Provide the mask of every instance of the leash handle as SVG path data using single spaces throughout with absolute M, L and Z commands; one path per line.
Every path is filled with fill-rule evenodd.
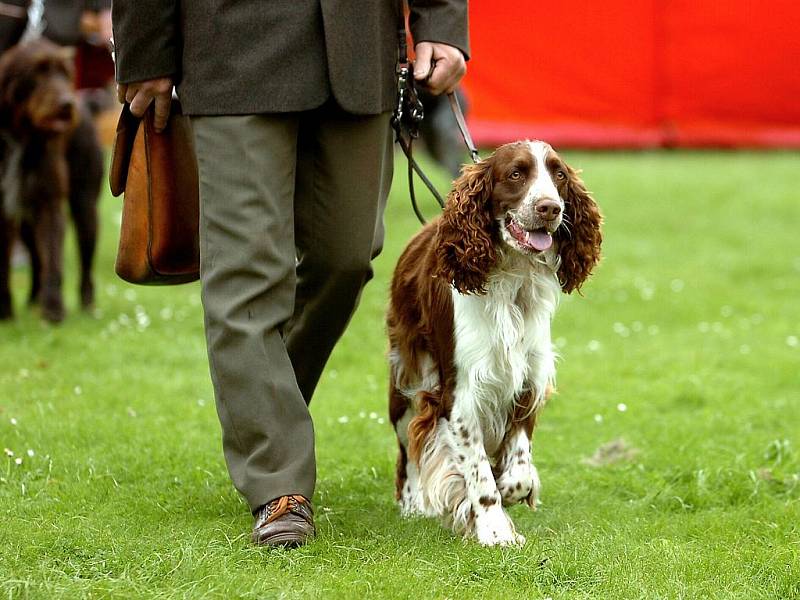
M 424 117 L 423 106 L 417 95 L 410 61 L 408 57 L 406 20 L 405 19 L 405 0 L 398 0 L 397 24 L 398 50 L 396 74 L 397 88 L 397 103 L 391 119 L 391 125 L 395 132 L 395 140 L 400 146 L 406 157 L 408 164 L 407 176 L 412 207 L 420 223 L 425 225 L 426 221 L 419 208 L 414 187 L 414 174 L 418 176 L 434 197 L 441 208 L 445 206 L 444 199 L 413 157 L 413 140 L 419 136 L 418 126 Z M 473 162 L 477 164 L 481 160 L 470 134 L 461 108 L 455 93 L 451 91 L 448 95 L 450 106 L 460 131 Z M 435 68 L 432 63 L 431 71 Z
M 465 118 L 457 98 L 454 91 L 447 94 L 450 106 L 455 118 L 462 136 L 469 152 L 474 163 L 478 163 L 481 160 L 477 149 L 474 144 L 467 126 Z

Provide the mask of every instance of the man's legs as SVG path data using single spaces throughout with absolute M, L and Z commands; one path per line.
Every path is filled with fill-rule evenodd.
M 299 494 L 311 499 L 315 482 L 314 434 L 311 419 L 296 380 L 281 331 L 293 312 L 295 288 L 295 252 L 293 206 L 299 116 L 295 115 L 200 117 L 193 119 L 200 178 L 201 226 L 201 279 L 210 367 L 223 434 L 224 453 L 233 483 L 254 509 L 282 495 Z
M 363 285 L 372 277 L 370 260 L 380 252 L 383 242 L 383 213 L 390 188 L 393 165 L 393 146 L 388 113 L 371 116 L 356 116 L 347 114 L 330 102 L 326 106 L 302 117 L 298 140 L 297 185 L 295 199 L 295 227 L 298 263 L 294 314 L 285 329 L 287 350 L 294 366 L 297 381 L 305 399 L 309 402 L 330 353 L 345 329 L 357 305 Z

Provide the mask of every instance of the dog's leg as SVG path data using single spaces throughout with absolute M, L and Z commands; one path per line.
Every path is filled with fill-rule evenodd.
M 406 517 L 426 515 L 420 483 L 419 469 L 416 463 L 407 459 L 405 449 L 402 449 L 403 456 L 406 457 L 405 468 L 405 480 L 402 487 L 398 488 L 399 497 L 398 500 L 402 516 Z
M 92 269 L 97 237 L 98 223 L 96 201 L 91 198 L 75 197 L 70 195 L 70 208 L 75 226 L 80 262 L 80 293 L 81 307 L 86 308 L 91 307 L 94 302 L 94 286 L 92 278 Z
M 67 157 L 70 172 L 69 201 L 70 210 L 75 227 L 80 261 L 80 293 L 81 307 L 86 308 L 92 306 L 94 299 L 94 288 L 92 273 L 98 230 L 97 204 L 103 172 L 103 161 L 102 152 L 96 141 L 96 135 L 91 119 L 84 115 L 70 142 Z
M 436 396 L 432 391 L 438 384 L 438 373 L 430 357 L 426 354 L 420 356 L 416 367 L 412 367 L 410 372 L 395 344 L 393 344 L 389 354 L 390 362 L 390 396 L 389 409 L 390 419 L 395 430 L 399 446 L 396 481 L 396 496 L 402 516 L 435 515 L 433 511 L 426 508 L 420 474 L 419 451 L 412 457 L 409 425 L 417 414 L 411 402 L 408 387 L 403 392 L 398 386 L 398 381 L 417 390 L 416 402 L 419 403 L 426 394 Z M 436 418 L 429 421 L 429 425 L 418 430 L 417 434 L 426 440 L 435 436 Z M 422 438 L 416 440 L 417 448 L 425 445 Z M 409 382 L 410 377 L 414 382 Z
M 503 546 L 524 544 L 525 538 L 516 532 L 513 523 L 502 507 L 501 498 L 484 445 L 484 440 L 474 393 L 467 384 L 464 390 L 456 390 L 455 400 L 452 413 L 448 422 L 455 454 L 455 461 L 464 477 L 467 497 L 474 517 L 473 528 L 474 533 L 480 544 L 488 546 L 499 545 Z
M 6 218 L 2 210 L 2 197 L 0 197 L 0 320 L 10 319 L 13 315 L 13 310 L 12 299 L 10 291 L 10 280 L 11 258 L 13 243 L 13 226 L 10 219 Z
M 502 498 L 503 504 L 507 506 L 526 501 L 530 507 L 535 509 L 540 487 L 540 482 L 537 470 L 531 460 L 531 445 L 528 432 L 523 427 L 517 427 L 511 431 L 504 441 L 501 450 L 501 456 L 494 470 L 500 475 L 496 479 L 498 490 Z
M 416 462 L 409 459 L 407 450 L 408 444 L 408 425 L 411 419 L 412 408 L 409 408 L 395 424 L 395 429 L 397 434 L 399 450 L 396 483 L 396 498 L 400 507 L 402 517 L 407 517 L 425 514 L 425 510 L 420 482 L 419 468 Z
M 34 233 L 32 225 L 27 222 L 22 222 L 19 229 L 20 235 L 20 239 L 28 251 L 30 259 L 31 285 L 28 301 L 29 305 L 33 305 L 38 303 L 41 286 L 41 262 L 38 250 L 36 246 Z
M 59 202 L 54 201 L 43 203 L 38 213 L 34 228 L 34 234 L 36 246 L 41 262 L 41 293 L 40 297 L 43 317 L 50 322 L 59 322 L 63 320 L 65 313 L 62 295 L 62 281 L 64 230 L 64 216 Z
M 511 505 L 525 500 L 535 510 L 540 487 L 540 482 L 536 468 L 532 463 L 531 448 L 532 433 L 535 427 L 538 407 L 548 398 L 552 391 L 551 387 L 547 386 L 544 396 L 538 397 L 538 403 L 532 391 L 526 391 L 517 400 L 510 428 L 503 440 L 496 456 L 495 472 L 498 489 L 505 505 Z

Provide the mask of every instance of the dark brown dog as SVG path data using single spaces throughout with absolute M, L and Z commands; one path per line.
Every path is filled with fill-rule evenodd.
M 62 296 L 63 254 L 65 223 L 63 204 L 66 197 L 76 228 L 81 267 L 80 296 L 82 307 L 92 306 L 94 294 L 91 272 L 97 236 L 97 202 L 103 171 L 103 158 L 91 117 L 79 101 L 74 90 L 72 64 L 65 50 L 49 42 L 37 40 L 12 47 L 0 59 L 0 319 L 11 318 L 13 310 L 9 284 L 11 250 L 15 234 L 19 233 L 31 256 L 32 285 L 30 295 L 30 303 L 40 302 L 44 318 L 52 322 L 62 321 L 65 313 Z

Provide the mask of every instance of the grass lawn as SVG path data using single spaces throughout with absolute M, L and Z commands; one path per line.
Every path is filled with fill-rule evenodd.
M 392 498 L 395 444 L 386 413 L 385 339 L 382 322 L 390 273 L 400 250 L 418 226 L 408 204 L 401 164 L 387 217 L 388 241 L 359 311 L 329 364 L 312 406 L 318 438 L 317 542 L 293 552 L 260 550 L 249 545 L 251 518 L 227 479 L 206 360 L 197 284 L 162 289 L 132 287 L 115 278 L 113 267 L 120 203 L 103 197 L 102 245 L 97 263 L 98 299 L 95 316 L 78 314 L 73 251 L 67 283 L 68 319 L 59 327 L 47 326 L 23 306 L 28 274 L 23 267 L 14 272 L 18 319 L 0 328 L 0 458 L 0 598 L 749 598 L 800 598 L 800 197 L 797 192 L 800 155 L 793 153 L 566 153 L 568 161 L 582 169 L 606 216 L 604 261 L 580 297 L 564 297 L 553 328 L 560 351 L 559 393 L 543 412 L 533 450 L 543 484 L 542 505 L 536 513 L 516 506 L 511 515 L 529 542 L 522 549 L 486 549 L 454 537 L 432 520 L 401 520 Z M 621 438 L 627 447 L 607 461 L 588 461 L 600 447 Z

